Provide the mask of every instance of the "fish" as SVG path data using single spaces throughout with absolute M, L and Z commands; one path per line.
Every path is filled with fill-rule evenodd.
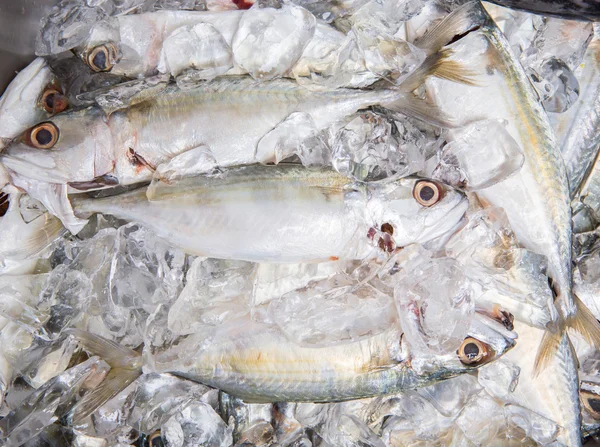
M 548 366 L 539 374 L 533 374 L 536 367 L 534 353 L 545 337 L 546 330 L 533 327 L 519 321 L 514 321 L 514 329 L 519 335 L 519 340 L 514 349 L 508 352 L 504 358 L 520 367 L 519 381 L 514 391 L 509 398 L 509 402 L 526 408 L 554 422 L 560 426 L 557 441 L 566 446 L 576 446 L 581 445 L 581 412 L 579 400 L 578 362 L 572 345 L 567 335 L 563 334 L 556 352 L 548 362 Z
M 507 130 L 524 151 L 525 161 L 520 171 L 493 186 L 475 192 L 482 204 L 503 208 L 519 243 L 526 248 L 548 258 L 548 274 L 555 297 L 554 303 L 558 311 L 558 318 L 550 324 L 536 356 L 536 372 L 541 372 L 562 343 L 567 328 L 571 328 L 583 335 L 593 346 L 600 346 L 600 325 L 587 308 L 572 291 L 571 245 L 572 235 L 570 198 L 565 167 L 549 121 L 526 75 L 503 35 L 479 3 L 470 3 L 465 6 L 479 11 L 478 28 L 449 46 L 457 63 L 468 64 L 481 75 L 473 77 L 478 86 L 459 84 L 448 85 L 444 80 L 431 78 L 426 81 L 429 94 L 444 113 L 454 115 L 463 120 L 501 119 L 507 121 Z
M 416 179 L 400 179 L 389 184 L 358 184 L 330 169 L 305 167 L 291 164 L 282 164 L 275 166 L 256 165 L 234 168 L 216 175 L 188 177 L 170 184 L 161 181 L 116 196 L 92 199 L 73 195 L 70 200 L 76 215 L 85 218 L 96 213 L 109 214 L 125 220 L 137 222 L 153 230 L 156 234 L 191 254 L 220 258 L 265 262 L 317 262 L 341 259 L 362 259 L 369 256 L 375 246 L 382 245 L 384 252 L 413 243 L 425 243 L 441 236 L 458 225 L 467 209 L 468 201 L 463 193 L 433 181 Z M 384 224 L 388 224 L 393 246 L 372 239 Z
M 491 2 L 505 7 L 523 10 L 528 12 L 566 19 L 589 21 L 596 21 L 600 20 L 600 0 L 538 0 L 534 1 L 524 0 L 488 0 Z
M 318 348 L 300 346 L 290 342 L 277 328 L 252 321 L 249 317 L 232 320 L 203 342 L 207 334 L 195 334 L 179 342 L 177 350 L 168 350 L 155 354 L 152 359 L 152 370 L 168 372 L 219 389 L 248 403 L 295 402 L 336 402 L 393 393 L 424 386 L 469 372 L 504 355 L 515 345 L 517 334 L 506 329 L 503 324 L 483 316 L 477 316 L 473 321 L 467 336 L 456 353 L 434 356 L 431 368 L 419 375 L 412 369 L 406 344 L 398 327 L 393 326 L 385 331 L 353 342 Z M 100 405 L 141 374 L 142 362 L 140 354 L 96 335 L 76 329 L 69 329 L 64 332 L 79 341 L 85 349 L 95 353 L 112 366 L 111 375 L 97 388 L 71 409 L 71 417 L 74 422 L 81 420 L 93 412 Z M 184 359 L 180 354 L 184 351 L 191 354 Z
M 13 189 L 11 193 L 0 192 L 0 274 L 15 274 L 28 269 L 31 261 L 35 262 L 36 255 L 42 255 L 44 250 L 53 242 L 63 235 L 66 231 L 60 220 L 46 211 L 39 202 L 34 201 L 28 196 Z
M 590 170 L 582 182 L 579 188 L 579 192 L 572 202 L 573 212 L 574 231 L 577 233 L 582 233 L 596 230 L 600 224 L 600 144 L 597 150 Z
M 19 135 L 26 129 L 58 112 L 65 110 L 68 105 L 68 101 L 61 89 L 50 67 L 44 58 L 38 57 L 16 75 L 0 98 L 0 150 L 4 147 L 14 138 Z
M 455 64 L 445 65 L 446 53 L 436 53 L 412 75 L 415 79 L 407 81 L 407 89 L 397 88 L 364 90 L 344 89 L 313 91 L 301 87 L 292 80 L 280 79 L 267 82 L 257 81 L 248 76 L 226 76 L 203 83 L 192 89 L 184 90 L 173 84 L 166 87 L 154 96 L 106 116 L 102 109 L 95 106 L 66 112 L 34 126 L 21 134 L 0 155 L 0 162 L 9 172 L 12 184 L 26 191 L 59 217 L 74 235 L 86 224 L 74 218 L 66 200 L 66 190 L 103 188 L 107 186 L 127 185 L 150 180 L 163 164 L 184 160 L 184 164 L 195 164 L 206 152 L 219 167 L 275 161 L 275 146 L 269 150 L 262 147 L 260 160 L 256 155 L 257 146 L 264 136 L 292 113 L 301 112 L 309 114 L 318 129 L 323 129 L 362 108 L 378 105 L 445 126 L 452 125 L 450 117 L 438 115 L 429 105 L 410 93 L 425 76 L 439 74 L 458 81 L 465 81 Z
M 562 156 L 564 160 L 569 184 L 570 195 L 572 199 L 581 194 L 582 183 L 592 167 L 600 148 L 600 134 L 596 131 L 600 125 L 600 27 L 595 26 L 595 33 L 584 55 L 584 59 L 575 71 L 581 90 L 577 101 L 566 113 L 548 115 L 550 119 L 559 141 Z

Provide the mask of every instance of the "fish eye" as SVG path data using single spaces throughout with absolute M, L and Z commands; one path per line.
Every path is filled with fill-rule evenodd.
M 416 201 L 421 205 L 425 207 L 430 207 L 434 205 L 441 200 L 442 196 L 442 190 L 441 186 L 434 182 L 426 180 L 423 180 L 416 183 L 413 190 L 413 195 Z
M 66 109 L 68 105 L 68 101 L 66 97 L 58 90 L 49 86 L 42 94 L 41 103 L 42 107 L 49 113 L 53 114 L 62 112 Z
M 580 391 L 580 397 L 583 405 L 590 415 L 592 417 L 597 420 L 600 420 L 600 396 L 594 393 L 587 391 Z
M 5 193 L 1 192 L 0 193 L 0 217 L 3 217 L 8 211 L 10 204 L 9 195 Z
M 58 140 L 59 135 L 59 131 L 57 127 L 51 122 L 45 122 L 39 124 L 31 129 L 28 136 L 28 141 L 33 147 L 43 149 L 49 149 L 53 147 Z
M 473 366 L 479 366 L 491 358 L 493 351 L 485 344 L 478 340 L 467 336 L 457 351 L 460 360 L 464 365 Z
M 148 441 L 147 443 L 148 447 L 164 447 L 164 444 L 162 439 L 160 430 L 157 430 L 148 437 Z
M 114 65 L 113 62 L 116 57 L 116 51 L 115 47 L 111 44 L 103 44 L 92 49 L 86 58 L 86 62 L 89 67 L 94 71 L 99 72 L 103 72 L 110 71 Z

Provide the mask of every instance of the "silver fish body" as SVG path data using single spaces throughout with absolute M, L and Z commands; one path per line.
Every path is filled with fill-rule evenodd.
M 600 19 L 600 1 L 596 0 L 538 0 L 534 2 L 526 0 L 489 0 L 493 3 L 510 8 L 519 9 L 534 13 L 568 19 L 577 20 L 596 21 Z
M 362 259 L 369 256 L 377 242 L 372 240 L 374 231 L 386 222 L 392 225 L 395 245 L 401 247 L 415 242 L 423 243 L 444 235 L 459 223 L 469 204 L 463 193 L 446 188 L 440 201 L 431 207 L 422 207 L 412 195 L 417 179 L 402 179 L 389 185 L 357 185 L 333 171 L 325 169 L 310 169 L 295 165 L 261 166 L 235 168 L 218 176 L 196 176 L 170 184 L 155 182 L 149 187 L 116 196 L 99 199 L 71 199 L 76 214 L 83 217 L 96 213 L 111 214 L 120 218 L 138 222 L 152 229 L 159 235 L 190 253 L 219 258 L 271 262 L 311 262 L 335 259 Z
M 569 182 L 570 197 L 574 198 L 579 193 L 582 183 L 589 172 L 600 147 L 600 134 L 597 129 L 600 125 L 600 33 L 600 29 L 596 26 L 594 37 L 587 49 L 582 62 L 575 72 L 580 84 L 581 89 L 578 100 L 567 112 L 560 114 L 550 114 L 550 118 L 557 135 L 560 139 L 561 151 L 564 160 Z
M 486 13 L 481 9 L 480 20 L 481 30 L 472 32 L 451 46 L 454 50 L 456 59 L 476 68 L 481 74 L 475 80 L 480 87 L 469 87 L 461 85 L 449 86 L 444 80 L 430 79 L 427 85 L 432 87 L 431 94 L 444 113 L 456 115 L 467 121 L 475 121 L 486 118 L 495 118 L 507 121 L 507 129 L 524 151 L 525 161 L 520 171 L 491 187 L 477 191 L 477 195 L 484 203 L 503 208 L 518 240 L 523 246 L 548 258 L 548 273 L 552 280 L 558 297 L 556 304 L 564 320 L 573 316 L 578 312 L 571 291 L 571 221 L 568 184 L 563 161 L 547 117 L 532 88 L 526 75 L 502 34 Z

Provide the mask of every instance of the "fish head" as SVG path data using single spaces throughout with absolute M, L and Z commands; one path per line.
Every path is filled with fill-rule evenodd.
M 386 186 L 383 199 L 386 204 L 383 214 L 383 221 L 391 224 L 394 229 L 393 234 L 396 246 L 402 247 L 414 243 L 423 244 L 443 236 L 456 228 L 462 220 L 468 208 L 468 199 L 464 193 L 437 181 L 426 179 L 405 178 L 392 183 Z
M 114 166 L 112 152 L 111 136 L 104 113 L 99 108 L 90 107 L 85 109 L 68 111 L 36 124 L 23 132 L 10 143 L 0 155 L 0 163 L 8 170 L 14 184 L 18 183 L 17 178 L 52 184 L 65 184 L 90 181 L 97 177 L 112 171 Z
M 411 357 L 410 363 L 412 370 L 419 376 L 430 382 L 435 382 L 474 371 L 480 367 L 498 359 L 515 346 L 517 335 L 513 330 L 512 323 L 476 312 L 465 338 L 454 352 L 432 356 L 428 355 Z M 406 351 L 410 352 L 409 346 Z
M 38 122 L 66 109 L 68 102 L 57 82 L 56 78 L 44 58 L 37 58 L 18 74 L 9 85 L 0 99 L 0 148 L 5 146 L 27 128 Z

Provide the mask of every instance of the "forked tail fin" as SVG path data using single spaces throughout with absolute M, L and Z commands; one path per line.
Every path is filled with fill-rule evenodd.
M 546 367 L 557 351 L 562 337 L 568 329 L 572 329 L 578 333 L 591 345 L 596 349 L 600 349 L 600 323 L 583 302 L 575 295 L 573 295 L 574 302 L 577 308 L 577 313 L 563 320 L 557 330 L 546 332 L 539 346 L 534 365 L 534 374 L 537 376 Z
M 105 403 L 124 389 L 141 375 L 142 359 L 139 353 L 100 336 L 76 329 L 67 329 L 65 333 L 72 336 L 81 343 L 84 349 L 100 357 L 111 366 L 111 370 L 100 384 L 80 400 L 71 410 L 68 417 L 74 424 L 80 423 Z

